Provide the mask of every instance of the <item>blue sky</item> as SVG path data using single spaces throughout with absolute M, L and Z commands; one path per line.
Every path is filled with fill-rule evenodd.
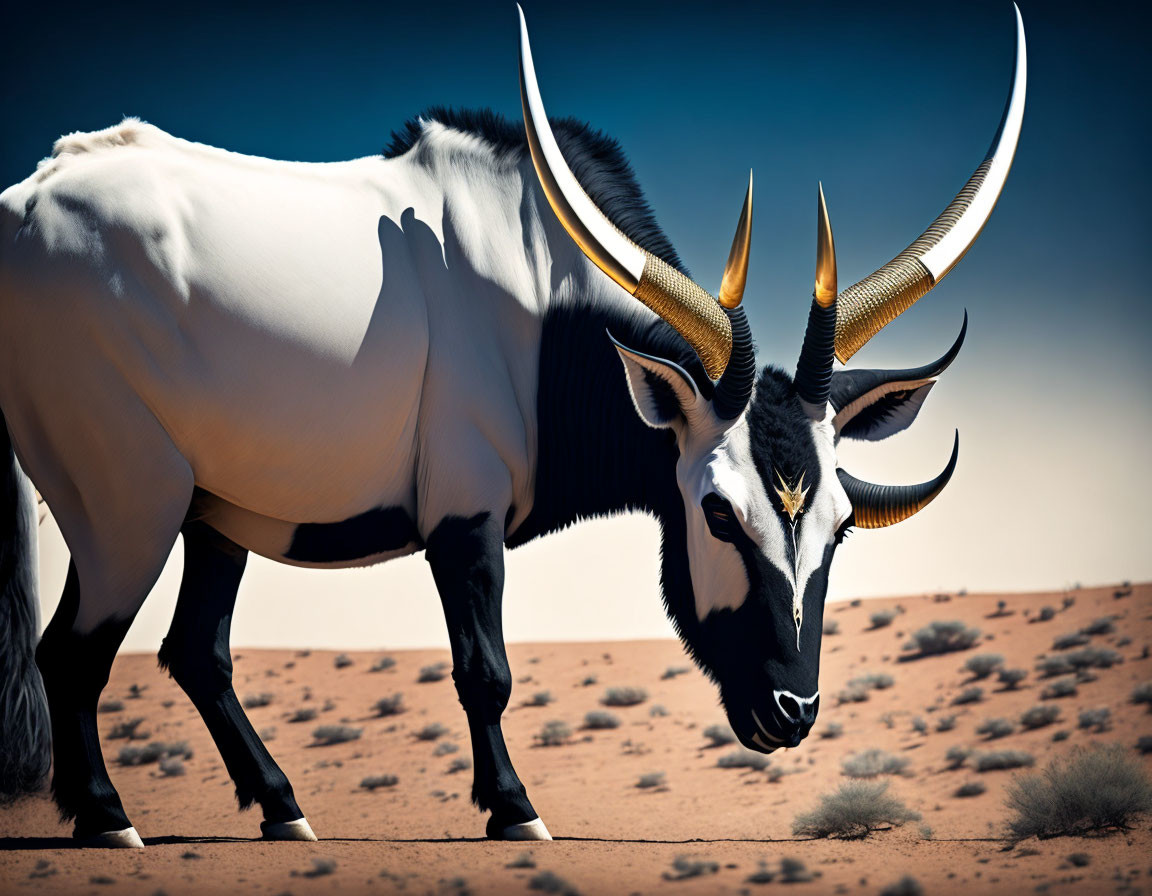
M 1029 99 L 1015 167 L 996 212 L 976 247 L 939 288 L 875 339 L 853 362 L 873 366 L 918 364 L 935 356 L 954 338 L 964 307 L 972 317 L 967 345 L 915 430 L 886 444 L 845 448 L 844 461 L 859 475 L 892 482 L 928 478 L 946 459 L 953 426 L 961 432 L 961 466 L 935 517 L 868 537 L 832 585 L 841 596 L 950 587 L 1034 587 L 1152 576 L 1146 517 L 1152 480 L 1145 458 L 1152 433 L 1152 306 L 1143 269 L 1152 235 L 1148 216 L 1150 140 L 1145 20 L 1137 6 L 1023 2 L 1029 52 Z M 982 159 L 1002 111 L 1012 69 L 1014 32 L 1011 2 L 736 4 L 617 3 L 547 4 L 525 0 L 542 94 L 551 114 L 585 117 L 621 141 L 662 224 L 702 285 L 717 289 L 749 168 L 756 170 L 757 212 L 747 304 L 763 359 L 793 366 L 813 285 L 816 181 L 823 180 L 836 237 L 842 286 L 863 277 L 899 251 L 937 215 Z M 515 3 L 346 4 L 336 0 L 287 14 L 277 5 L 246 2 L 170 9 L 144 3 L 8 10 L 0 87 L 5 121 L 0 160 L 2 185 L 24 178 L 61 133 L 106 127 L 125 115 L 137 115 L 179 136 L 259 155 L 302 160 L 334 160 L 378 153 L 393 129 L 428 105 L 486 106 L 519 119 Z

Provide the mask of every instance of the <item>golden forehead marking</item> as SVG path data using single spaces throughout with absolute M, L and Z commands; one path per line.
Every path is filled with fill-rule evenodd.
M 785 511 L 789 514 L 790 522 L 795 523 L 796 517 L 803 512 L 808 489 L 803 487 L 804 473 L 800 475 L 799 481 L 795 487 L 790 487 L 777 469 L 775 471 L 781 487 L 775 490 L 780 499 Z

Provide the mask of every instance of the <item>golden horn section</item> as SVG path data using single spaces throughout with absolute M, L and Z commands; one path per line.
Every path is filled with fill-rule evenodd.
M 724 308 L 733 309 L 739 306 L 742 300 L 746 284 L 750 253 L 752 221 L 753 178 L 750 171 L 749 182 L 737 229 L 730 250 L 719 293 L 719 302 Z
M 817 264 L 814 292 L 814 299 L 821 308 L 829 308 L 837 299 L 837 270 L 834 240 L 821 183 L 818 187 L 818 219 Z
M 937 283 L 920 259 L 947 234 L 971 203 L 986 178 L 992 160 L 988 159 L 978 168 L 958 195 L 921 236 L 899 255 L 874 273 L 840 293 L 838 299 L 835 344 L 837 358 L 844 364 L 878 332 L 932 289 Z
M 633 295 L 672 326 L 689 344 L 699 357 L 711 379 L 718 380 L 727 366 L 732 351 L 732 332 L 731 323 L 716 299 L 689 278 L 651 253 L 645 252 L 643 273 Z

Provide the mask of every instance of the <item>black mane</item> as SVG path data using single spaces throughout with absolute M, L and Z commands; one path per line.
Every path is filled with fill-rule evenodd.
M 562 154 L 578 180 L 596 204 L 620 231 L 641 247 L 687 275 L 689 274 L 669 240 L 659 226 L 618 141 L 585 123 L 573 118 L 549 120 Z M 423 136 L 425 124 L 432 120 L 448 128 L 477 136 L 492 146 L 498 154 L 519 157 L 528 151 L 527 138 L 522 123 L 513 122 L 487 108 L 475 110 L 432 106 L 394 132 L 383 152 L 384 158 L 395 158 L 411 150 Z

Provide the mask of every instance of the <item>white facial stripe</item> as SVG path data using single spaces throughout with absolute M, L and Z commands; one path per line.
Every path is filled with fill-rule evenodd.
M 821 566 L 829 539 L 851 514 L 851 504 L 837 477 L 833 427 L 828 419 L 812 423 L 812 433 L 820 468 L 820 486 L 809 498 L 797 529 L 796 600 L 801 602 L 810 576 Z

